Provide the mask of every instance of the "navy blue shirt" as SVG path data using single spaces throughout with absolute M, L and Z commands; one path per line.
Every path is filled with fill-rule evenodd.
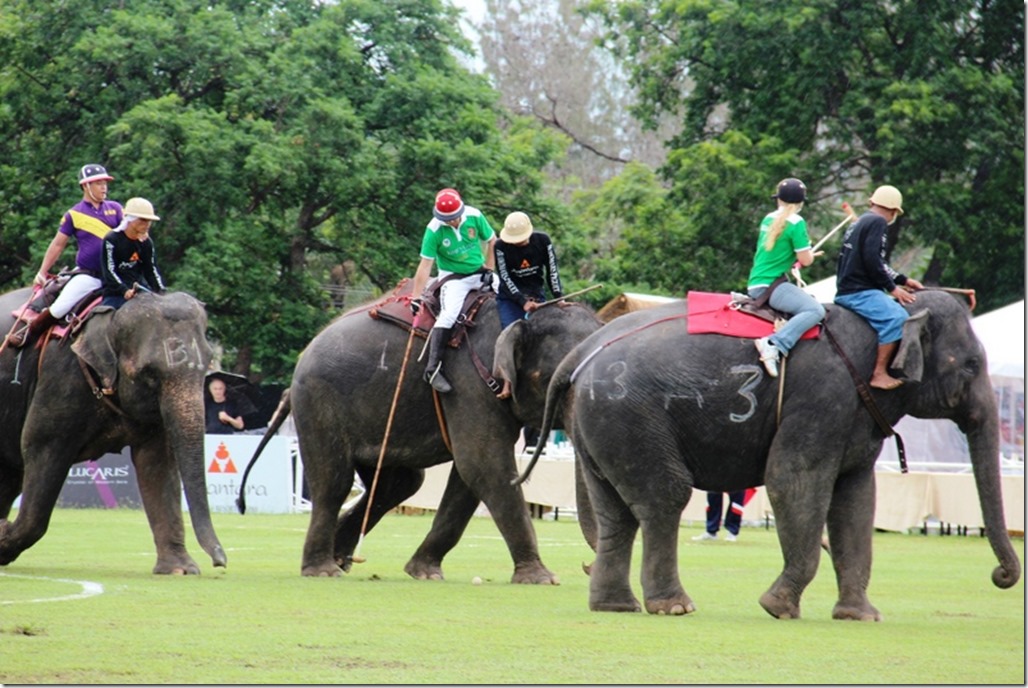
M 496 268 L 499 278 L 499 298 L 514 301 L 523 306 L 529 298 L 537 300 L 544 299 L 546 282 L 555 299 L 564 295 L 559 275 L 555 250 L 549 237 L 545 232 L 534 231 L 530 236 L 527 245 L 522 246 L 505 242 L 498 238 L 494 246 Z
M 862 215 L 846 232 L 843 238 L 842 247 L 837 264 L 837 294 L 846 294 L 875 289 L 880 289 L 890 293 L 895 290 L 897 284 L 906 284 L 907 278 L 890 267 L 885 260 L 888 222 L 882 216 L 869 212 Z

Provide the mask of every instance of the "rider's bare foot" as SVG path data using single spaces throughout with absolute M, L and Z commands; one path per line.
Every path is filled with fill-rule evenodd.
M 902 380 L 894 378 L 887 374 L 883 374 L 879 375 L 874 375 L 871 379 L 869 384 L 873 388 L 884 390 L 892 390 L 897 388 L 903 384 Z
M 511 385 L 509 380 L 504 380 L 503 386 L 502 390 L 495 395 L 499 399 L 506 399 L 511 397 Z

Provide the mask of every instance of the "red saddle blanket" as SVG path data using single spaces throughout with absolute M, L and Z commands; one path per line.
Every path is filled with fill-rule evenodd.
M 731 294 L 712 293 L 696 291 L 689 291 L 687 295 L 688 309 L 687 332 L 691 334 L 702 334 L 711 333 L 737 337 L 754 339 L 774 334 L 774 324 L 770 321 L 753 314 L 731 307 L 732 299 Z M 800 339 L 814 339 L 820 336 L 820 326 L 813 326 Z

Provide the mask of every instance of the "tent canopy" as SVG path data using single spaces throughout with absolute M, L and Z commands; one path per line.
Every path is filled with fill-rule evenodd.
M 624 292 L 607 303 L 597 312 L 597 316 L 602 322 L 606 323 L 621 315 L 635 311 L 650 308 L 680 300 L 675 298 L 663 296 Z

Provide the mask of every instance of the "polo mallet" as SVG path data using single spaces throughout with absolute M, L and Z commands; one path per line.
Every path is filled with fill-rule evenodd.
M 412 322 L 390 410 L 388 416 L 381 448 L 372 482 L 368 492 L 368 500 L 365 510 L 358 542 L 350 561 L 355 563 L 362 563 L 367 560 L 360 555 L 361 548 L 365 535 L 379 476 L 382 466 L 401 389 L 415 336 L 415 323 Z
M 548 300 L 541 303 L 537 306 L 537 309 L 563 301 L 600 288 L 604 285 L 602 284 L 596 284 L 560 297 Z
M 846 225 L 857 219 L 857 217 L 849 203 L 844 201 L 842 205 L 843 210 L 847 213 L 846 218 L 823 237 L 812 247 L 812 253 L 816 253 L 819 248 L 831 237 Z M 800 269 L 798 263 L 792 267 L 791 273 L 797 284 L 801 289 L 807 285 L 800 275 Z
M 37 294 L 37 290 L 33 289 L 30 294 L 28 299 L 19 311 L 20 315 L 15 320 L 7 334 L 0 343 L 0 352 L 7 348 L 8 344 L 8 339 L 15 331 L 19 323 L 24 323 L 24 327 L 28 327 L 30 323 L 27 321 L 22 320 L 22 315 L 35 298 Z

